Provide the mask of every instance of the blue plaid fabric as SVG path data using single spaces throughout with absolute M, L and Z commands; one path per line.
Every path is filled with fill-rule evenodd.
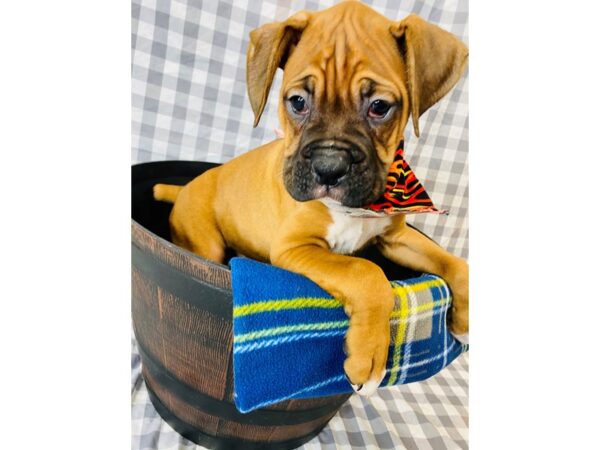
M 234 305 L 233 316 L 234 342 L 233 355 L 235 404 L 242 413 L 290 399 L 309 398 L 353 392 L 343 370 L 344 353 L 343 344 L 349 321 L 341 304 L 306 277 L 266 264 L 245 258 L 233 258 L 231 262 Z M 451 300 L 450 292 L 445 282 L 437 276 L 426 274 L 410 280 L 391 282 L 397 300 L 391 316 L 391 340 L 385 377 L 380 386 L 388 386 L 424 380 L 436 374 L 468 348 L 453 337 L 447 329 L 446 319 Z

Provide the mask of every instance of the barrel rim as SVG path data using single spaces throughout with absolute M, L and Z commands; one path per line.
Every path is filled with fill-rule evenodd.
M 131 219 L 131 223 L 132 245 L 136 246 L 140 251 L 152 257 L 156 260 L 170 267 L 174 270 L 179 271 L 204 283 L 208 283 L 215 288 L 226 292 L 231 296 L 231 270 L 227 265 L 221 264 L 201 257 L 185 249 L 174 244 L 154 233 L 133 219 Z M 161 248 L 173 255 L 177 255 L 191 262 L 197 266 L 202 266 L 207 269 L 203 272 L 221 275 L 222 283 L 217 284 L 217 278 L 209 280 L 200 274 L 192 274 L 188 272 L 182 272 L 181 269 L 173 265 L 163 253 L 155 251 L 150 243 L 154 241 Z
M 220 271 L 225 271 L 231 273 L 229 266 L 204 258 L 163 238 L 150 230 L 135 220 L 131 219 L 132 236 L 135 244 L 143 250 L 150 250 L 149 246 L 145 245 L 139 240 L 139 236 L 144 235 L 153 239 L 173 252 L 181 254 L 186 257 L 208 266 L 212 269 Z M 135 234 L 136 232 L 140 234 L 137 237 Z

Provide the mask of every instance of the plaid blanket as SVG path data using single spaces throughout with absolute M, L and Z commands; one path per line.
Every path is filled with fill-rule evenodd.
M 233 353 L 235 404 L 242 413 L 290 399 L 318 397 L 353 392 L 343 370 L 344 353 L 343 344 L 349 322 L 341 304 L 306 277 L 269 265 L 245 258 L 233 258 L 230 263 L 232 269 L 234 346 Z M 380 386 L 389 386 L 420 381 L 435 375 L 469 347 L 453 338 L 446 326 L 446 317 L 451 301 L 450 292 L 445 282 L 437 276 L 427 274 L 408 280 L 391 282 L 397 300 L 391 316 L 391 337 L 386 374 Z

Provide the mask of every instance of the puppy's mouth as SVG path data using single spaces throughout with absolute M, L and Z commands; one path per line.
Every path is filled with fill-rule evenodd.
M 333 186 L 325 185 L 318 185 L 314 188 L 312 198 L 314 199 L 329 198 L 337 201 L 342 203 L 345 197 L 346 193 L 343 187 L 341 187 L 338 185 Z

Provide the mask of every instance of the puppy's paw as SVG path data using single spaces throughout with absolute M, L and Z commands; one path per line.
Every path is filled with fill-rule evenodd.
M 463 260 L 459 260 L 453 269 L 453 274 L 448 280 L 452 294 L 452 305 L 449 317 L 449 328 L 452 333 L 456 335 L 462 335 L 469 332 L 469 271 L 467 263 Z
M 389 348 L 390 336 L 389 311 L 380 311 L 375 314 L 355 312 L 351 316 L 349 329 L 346 336 L 346 349 L 348 356 L 344 364 L 345 373 L 354 390 L 361 395 L 370 395 L 377 389 L 384 377 L 386 364 Z
M 372 395 L 377 389 L 383 380 L 386 374 L 385 368 L 378 378 L 372 378 L 368 380 L 365 384 L 361 385 L 356 385 L 351 383 L 353 390 L 359 395 L 367 397 Z

